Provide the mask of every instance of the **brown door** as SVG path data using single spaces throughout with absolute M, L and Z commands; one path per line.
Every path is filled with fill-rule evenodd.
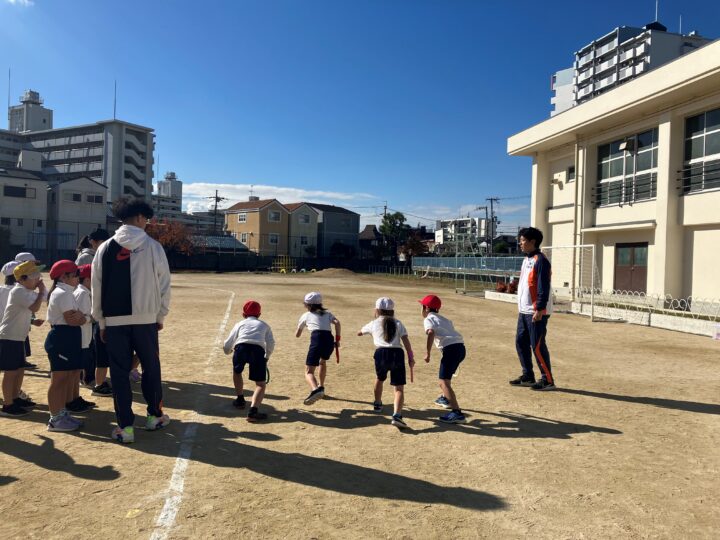
M 638 292 L 646 293 L 647 281 L 647 271 L 648 243 L 634 243 L 630 244 L 616 244 L 615 263 L 614 286 L 614 290 Z

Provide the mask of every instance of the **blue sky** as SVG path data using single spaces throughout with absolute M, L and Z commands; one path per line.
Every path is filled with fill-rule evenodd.
M 173 169 L 183 181 L 190 209 L 199 209 L 215 188 L 233 201 L 247 198 L 251 183 L 256 194 L 291 202 L 304 198 L 358 208 L 367 223 L 385 205 L 408 213 L 412 224 L 421 218 L 454 217 L 484 203 L 489 196 L 506 198 L 500 205 L 501 229 L 511 229 L 529 218 L 530 160 L 506 156 L 506 137 L 550 116 L 550 75 L 571 64 L 573 51 L 620 25 L 640 26 L 654 19 L 655 0 L 615 0 L 587 3 L 565 1 L 363 0 L 144 1 L 0 0 L 0 70 L 12 69 L 11 102 L 27 88 L 38 90 L 55 113 L 55 126 L 89 123 L 112 117 L 114 79 L 118 79 L 118 118 L 155 128 L 161 173 Z M 659 20 L 675 32 L 682 14 L 684 31 L 696 29 L 703 35 L 720 38 L 720 2 L 705 0 L 661 0 Z

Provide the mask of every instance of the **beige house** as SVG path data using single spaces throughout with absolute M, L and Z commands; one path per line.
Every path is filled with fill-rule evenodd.
M 531 223 L 545 232 L 544 245 L 561 246 L 595 244 L 600 289 L 645 292 L 649 294 L 715 299 L 720 298 L 720 281 L 715 275 L 720 264 L 720 78 L 720 41 L 716 41 L 575 107 L 508 138 L 509 155 L 532 157 L 532 192 Z M 553 287 L 578 279 L 571 265 L 553 264 Z
M 314 257 L 317 253 L 318 212 L 306 203 L 302 202 L 300 203 L 293 203 L 284 205 L 290 213 L 289 218 L 288 240 L 289 250 L 288 254 L 292 257 Z
M 261 200 L 257 197 L 250 197 L 250 201 L 238 203 L 224 211 L 225 215 L 225 230 L 252 251 L 260 255 L 288 255 L 288 248 L 289 212 L 285 206 L 275 199 Z

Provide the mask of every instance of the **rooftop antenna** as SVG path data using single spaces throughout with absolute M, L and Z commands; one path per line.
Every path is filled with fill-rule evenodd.
M 250 197 L 254 196 L 253 195 L 253 189 L 254 185 L 251 184 L 250 187 Z
M 679 18 L 679 34 L 682 35 L 682 16 L 680 13 Z
M 113 120 L 117 119 L 116 118 L 116 114 L 117 96 L 117 81 L 115 78 L 114 87 L 114 94 L 113 113 Z
M 8 109 L 10 109 L 11 103 L 11 95 L 10 97 L 11 91 L 11 69 L 9 66 L 8 71 L 8 88 L 7 101 Z
M 656 0 L 655 3 L 655 22 L 659 21 L 658 20 L 659 6 L 659 0 Z

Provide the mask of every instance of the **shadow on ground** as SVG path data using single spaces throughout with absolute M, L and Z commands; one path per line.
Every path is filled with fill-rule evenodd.
M 569 394 L 633 403 L 689 412 L 707 414 L 720 415 L 720 404 L 715 404 L 650 397 L 621 395 L 577 389 L 560 388 L 555 391 Z

